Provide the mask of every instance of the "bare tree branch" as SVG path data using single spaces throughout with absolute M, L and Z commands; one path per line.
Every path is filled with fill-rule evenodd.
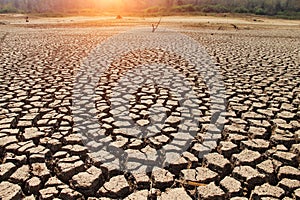
M 162 18 L 161 17 L 159 21 L 156 25 L 152 24 L 152 32 L 156 32 L 155 31 L 158 27 L 160 23 Z
M 0 44 L 2 44 L 7 36 L 8 36 L 9 33 L 7 31 L 0 39 Z

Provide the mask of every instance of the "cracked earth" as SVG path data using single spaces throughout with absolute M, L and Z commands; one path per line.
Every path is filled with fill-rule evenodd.
M 121 40 L 109 40 L 130 27 L 98 28 L 35 28 L 11 27 L 0 31 L 0 193 L 0 199 L 177 199 L 300 199 L 300 172 L 299 167 L 300 145 L 300 64 L 299 49 L 300 45 L 299 30 L 219 30 L 195 28 L 178 29 L 176 33 L 163 27 L 155 33 L 142 28 L 121 36 Z M 218 94 L 225 94 L 221 97 L 211 92 L 216 79 L 216 68 L 220 74 L 223 91 L 218 87 Z M 196 54 L 196 43 L 203 47 L 202 54 Z M 136 43 L 140 48 L 131 49 L 130 43 Z M 115 59 L 110 58 L 117 53 L 123 55 Z M 191 44 L 189 48 L 181 48 L 185 44 Z M 143 37 L 148 38 L 148 44 L 144 43 Z M 194 57 L 201 60 L 196 64 Z

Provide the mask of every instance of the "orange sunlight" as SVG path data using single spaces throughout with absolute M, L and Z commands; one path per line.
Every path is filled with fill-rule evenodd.
M 97 0 L 98 5 L 100 5 L 104 10 L 119 11 L 117 12 L 122 11 L 123 11 L 125 7 L 125 3 L 124 0 Z
M 114 6 L 122 6 L 123 4 L 123 0 L 98 0 L 99 4 L 104 5 L 102 6 L 107 6 L 111 7 Z

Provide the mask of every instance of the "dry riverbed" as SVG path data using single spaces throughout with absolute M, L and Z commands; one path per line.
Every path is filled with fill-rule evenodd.
M 151 33 L 151 23 L 157 22 L 160 18 L 125 18 L 119 21 L 111 17 L 80 17 L 50 18 L 30 17 L 30 22 L 26 23 L 23 15 L 0 16 L 0 61 L 0 199 L 148 199 L 300 199 L 300 172 L 299 167 L 300 143 L 300 22 L 294 21 L 260 18 L 200 17 L 164 17 L 156 33 Z M 91 135 L 79 135 L 80 128 L 75 127 L 74 122 L 85 122 L 84 116 L 88 111 L 74 109 L 74 87 L 84 88 L 84 83 L 75 84 L 81 72 L 82 62 L 97 46 L 117 34 L 129 30 L 135 26 L 144 27 L 145 34 L 156 34 L 151 36 L 153 43 L 168 43 L 175 46 L 178 41 L 170 29 L 175 30 L 202 46 L 209 56 L 211 64 L 218 67 L 224 86 L 226 101 L 226 112 L 222 112 L 220 117 L 224 118 L 224 128 L 216 127 L 221 134 L 215 139 L 216 145 L 209 153 L 204 141 L 208 138 L 209 123 L 216 117 L 212 113 L 213 102 L 200 76 L 195 75 L 195 70 L 184 58 L 161 49 L 144 49 L 141 43 L 141 49 L 124 54 L 119 60 L 112 60 L 112 66 L 105 73 L 92 75 L 101 77 L 96 86 L 96 98 L 94 102 L 97 115 L 96 123 L 102 126 Z M 179 160 L 163 168 L 159 168 L 143 173 L 135 173 L 120 169 L 115 164 L 113 156 L 102 150 L 104 144 L 113 150 L 124 149 L 130 159 L 139 164 L 149 160 L 161 161 L 161 157 L 152 152 L 175 141 L 176 137 L 190 131 L 188 123 L 179 124 L 185 114 L 180 108 L 182 101 L 168 89 L 152 84 L 139 85 L 132 94 L 129 116 L 139 126 L 155 125 L 164 120 L 165 126 L 154 134 L 138 138 L 133 136 L 132 130 L 126 133 L 119 131 L 122 127 L 127 128 L 127 123 L 115 119 L 112 113 L 123 108 L 115 107 L 111 95 L 117 81 L 128 71 L 133 74 L 126 87 L 130 88 L 140 73 L 138 66 L 143 70 L 147 79 L 152 79 L 151 73 L 159 73 L 170 68 L 150 68 L 160 62 L 165 63 L 181 72 L 185 78 L 189 80 L 197 94 L 197 98 L 188 103 L 201 116 L 198 120 L 199 125 L 195 130 L 195 135 Z M 149 117 L 150 108 L 156 105 L 167 113 L 165 118 L 157 115 L 156 121 Z M 119 95 L 117 102 L 126 103 L 126 95 Z M 124 37 L 124 46 L 111 46 L 111 48 L 127 49 Z M 95 156 L 94 151 L 102 152 L 100 158 Z M 87 124 L 88 129 L 95 129 L 93 124 Z M 135 43 L 142 37 L 137 35 Z M 92 136 L 96 141 L 90 142 Z M 108 53 L 113 51 L 106 49 Z

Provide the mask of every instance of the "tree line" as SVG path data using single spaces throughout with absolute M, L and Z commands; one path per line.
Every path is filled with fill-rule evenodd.
M 82 10 L 93 10 L 101 12 L 108 9 L 121 11 L 122 10 L 132 11 L 157 12 L 205 12 L 224 13 L 228 12 L 243 13 L 253 13 L 263 15 L 273 15 L 295 13 L 300 13 L 300 0 L 116 0 L 111 4 L 107 3 L 113 1 L 101 0 L 0 0 L 0 12 L 4 13 L 7 12 L 27 12 L 25 13 L 36 12 L 40 13 L 47 12 L 66 12 Z

